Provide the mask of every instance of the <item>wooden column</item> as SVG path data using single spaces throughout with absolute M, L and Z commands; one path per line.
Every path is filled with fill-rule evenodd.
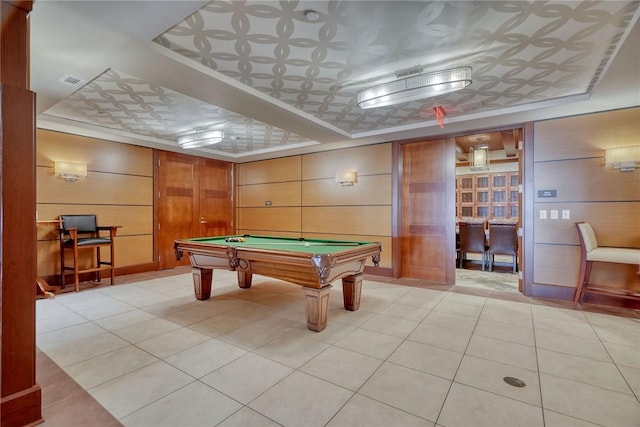
M 0 255 L 1 259 L 0 280 L 0 359 L 1 404 L 0 409 L 0 424 L 4 427 L 29 425 L 41 422 L 41 392 L 35 377 L 35 291 L 36 269 L 35 200 L 35 94 L 29 90 L 29 30 L 28 15 L 32 8 L 32 1 L 11 1 L 3 0 L 0 4 L 0 16 L 2 24 L 0 34 L 0 206 Z

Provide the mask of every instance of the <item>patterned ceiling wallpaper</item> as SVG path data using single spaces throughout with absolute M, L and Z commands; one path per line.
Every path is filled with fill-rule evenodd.
M 353 136 L 436 120 L 433 107 L 444 106 L 448 118 L 589 93 L 610 61 L 627 29 L 638 18 L 639 1 L 568 1 L 564 2 L 486 1 L 425 2 L 419 1 L 231 1 L 215 0 L 156 38 L 155 43 L 192 61 L 210 68 L 270 97 L 275 104 L 285 103 Z M 208 149 L 236 155 L 319 143 L 295 134 L 177 93 L 140 78 L 110 69 L 46 112 L 51 115 L 159 139 L 174 145 L 179 132 L 203 126 L 216 125 L 225 129 L 226 140 Z M 360 109 L 356 104 L 356 90 L 395 78 L 395 73 L 419 65 L 429 72 L 464 65 L 473 67 L 473 83 L 463 90 L 432 99 L 367 110 Z M 317 21 L 309 22 L 303 13 L 311 8 L 320 15 Z
M 419 122 L 432 115 L 434 106 L 443 105 L 450 112 L 464 112 L 468 106 L 478 109 L 492 109 L 589 92 L 640 3 L 636 2 L 582 2 L 468 1 L 446 2 L 385 1 L 258 2 L 253 1 L 214 1 L 158 38 L 159 44 L 351 133 L 355 133 Z M 465 65 L 473 66 L 473 84 L 462 91 L 433 100 L 363 111 L 354 104 L 357 89 L 393 73 L 417 65 L 429 71 Z M 318 11 L 320 18 L 315 22 L 307 22 L 302 11 L 307 9 Z
M 48 114 L 82 120 L 100 126 L 164 140 L 170 144 L 177 145 L 177 138 L 180 133 L 198 128 L 223 128 L 225 132 L 225 140 L 206 149 L 232 154 L 237 154 L 314 144 L 306 139 L 290 132 L 231 112 L 113 70 L 108 70 L 68 98 L 49 109 Z

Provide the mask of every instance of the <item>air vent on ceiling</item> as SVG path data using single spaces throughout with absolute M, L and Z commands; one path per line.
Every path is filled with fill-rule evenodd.
M 72 86 L 78 86 L 83 80 L 79 78 L 69 75 L 65 75 L 59 79 L 59 81 L 67 85 Z

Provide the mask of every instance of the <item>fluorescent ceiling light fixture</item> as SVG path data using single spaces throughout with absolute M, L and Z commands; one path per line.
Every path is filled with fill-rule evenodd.
M 484 148 L 471 148 L 469 153 L 470 169 L 474 171 L 487 170 L 489 169 L 489 151 Z
M 178 144 L 180 147 L 185 149 L 202 147 L 219 143 L 224 139 L 224 130 L 220 129 L 205 129 L 203 130 L 195 130 L 178 137 Z
M 369 88 L 357 92 L 357 105 L 363 109 L 374 108 L 430 98 L 463 89 L 471 83 L 471 67 L 460 67 L 441 71 L 409 75 L 405 77 L 397 73 L 398 79 Z M 422 72 L 421 66 L 416 72 Z
M 605 152 L 606 166 L 623 171 L 633 171 L 636 167 L 640 167 L 640 144 L 639 146 L 619 147 L 606 149 Z

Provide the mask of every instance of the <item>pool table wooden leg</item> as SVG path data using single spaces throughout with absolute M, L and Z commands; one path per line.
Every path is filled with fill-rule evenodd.
M 345 277 L 342 279 L 343 293 L 344 305 L 345 309 L 351 311 L 355 311 L 359 309 L 361 298 L 362 281 L 363 275 L 362 273 L 354 275 Z
M 243 289 L 250 288 L 252 283 L 252 273 L 248 271 L 242 271 L 238 270 L 237 272 L 238 282 L 238 286 Z
M 211 290 L 213 274 L 213 269 L 192 268 L 195 296 L 199 300 L 206 300 L 210 298 L 211 294 Z
M 327 323 L 327 319 L 329 303 L 329 299 L 331 284 L 319 289 L 309 288 L 304 288 L 306 299 L 306 305 L 307 325 L 308 329 L 319 332 L 326 328 Z

